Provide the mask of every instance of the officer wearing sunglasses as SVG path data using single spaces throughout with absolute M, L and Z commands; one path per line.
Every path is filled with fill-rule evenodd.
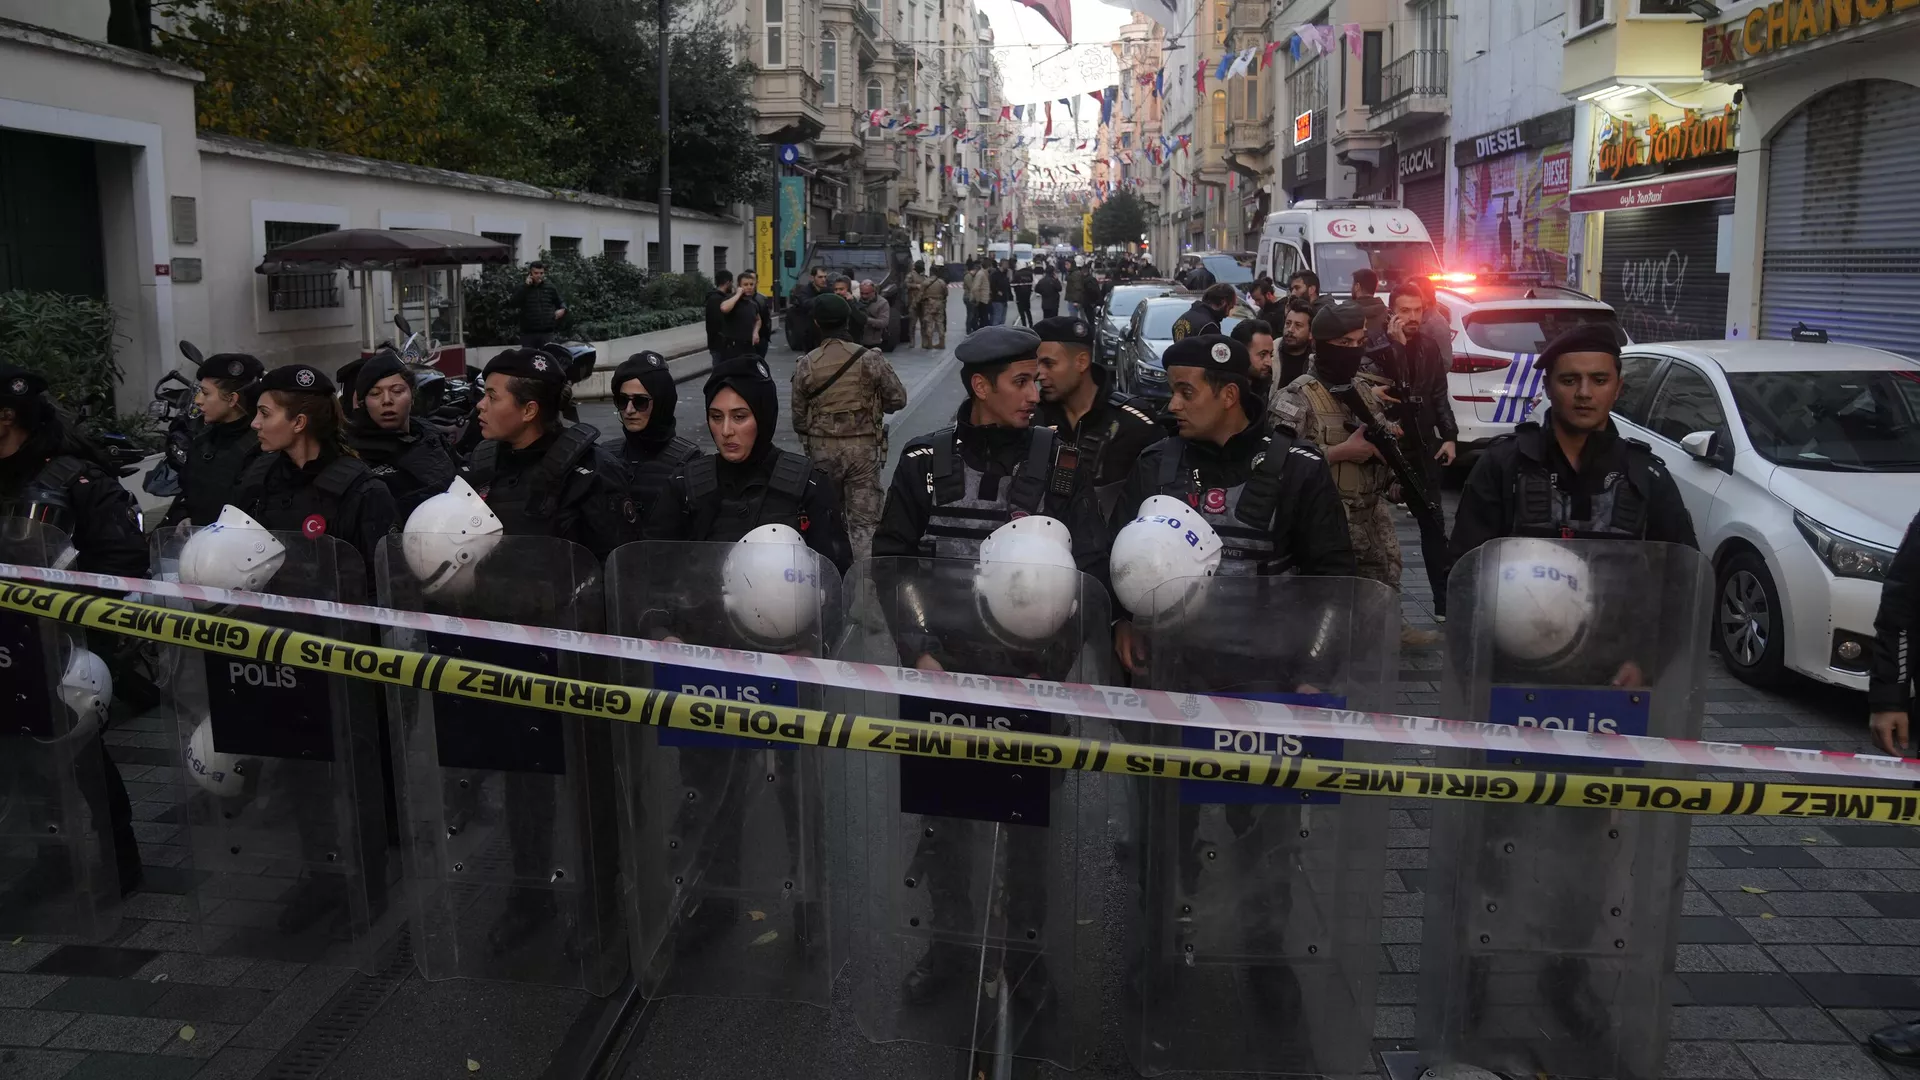
M 616 368 L 612 379 L 613 403 L 624 431 L 620 445 L 607 444 L 626 461 L 629 477 L 629 490 L 640 520 L 644 520 L 672 474 L 702 453 L 696 443 L 676 433 L 675 408 L 677 397 L 675 385 L 663 355 L 645 350 L 631 356 Z

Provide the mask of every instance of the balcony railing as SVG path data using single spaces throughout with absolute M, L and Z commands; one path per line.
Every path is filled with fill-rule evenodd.
M 1303 113 L 1311 112 L 1318 113 L 1324 110 L 1327 104 L 1327 93 L 1324 60 L 1315 59 L 1286 77 L 1287 97 L 1285 114 L 1289 119 Z
M 1382 68 L 1379 102 L 1375 109 L 1386 109 L 1410 97 L 1445 97 L 1448 93 L 1449 51 L 1440 49 L 1411 50 Z

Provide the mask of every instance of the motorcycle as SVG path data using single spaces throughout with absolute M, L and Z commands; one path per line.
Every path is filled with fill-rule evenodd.
M 163 460 L 148 472 L 141 485 L 144 492 L 157 497 L 175 497 L 182 491 L 180 472 L 188 453 L 194 428 L 199 418 L 198 410 L 194 403 L 195 383 L 177 370 L 171 370 L 156 381 L 147 410 L 149 417 L 166 428 L 163 446 Z M 202 352 L 189 341 L 179 341 L 180 352 L 196 370 L 205 361 Z M 135 462 L 135 467 L 145 458 L 142 454 Z

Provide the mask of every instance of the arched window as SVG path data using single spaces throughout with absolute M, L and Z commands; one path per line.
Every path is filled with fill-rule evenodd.
M 878 77 L 870 77 L 866 84 L 866 107 L 870 112 L 884 108 L 882 85 Z
M 822 86 L 822 102 L 828 106 L 838 105 L 838 54 L 837 37 L 833 31 L 829 30 L 822 33 L 820 48 L 820 78 Z
M 1212 95 L 1212 104 L 1214 139 L 1215 144 L 1224 144 L 1226 139 L 1227 111 L 1227 96 L 1224 90 L 1213 90 Z

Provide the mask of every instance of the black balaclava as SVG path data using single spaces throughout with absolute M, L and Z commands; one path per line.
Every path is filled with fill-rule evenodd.
M 722 388 L 731 388 L 744 399 L 757 422 L 756 442 L 746 461 L 732 468 L 756 467 L 772 450 L 778 419 L 778 393 L 765 361 L 753 355 L 731 358 L 716 365 L 703 390 L 704 400 L 709 407 Z M 724 473 L 731 464 L 722 458 L 719 463 Z
M 1349 303 L 1323 305 L 1312 320 L 1314 371 L 1326 385 L 1337 386 L 1350 383 L 1358 371 L 1365 352 L 1365 346 L 1334 345 L 1332 341 L 1365 326 L 1366 316 L 1359 306 Z
M 617 393 L 627 381 L 638 379 L 653 402 L 648 427 L 637 433 L 625 433 L 630 443 L 649 451 L 655 451 L 666 446 L 676 435 L 677 389 L 665 359 L 658 353 L 649 351 L 634 354 L 615 368 L 610 388 Z

